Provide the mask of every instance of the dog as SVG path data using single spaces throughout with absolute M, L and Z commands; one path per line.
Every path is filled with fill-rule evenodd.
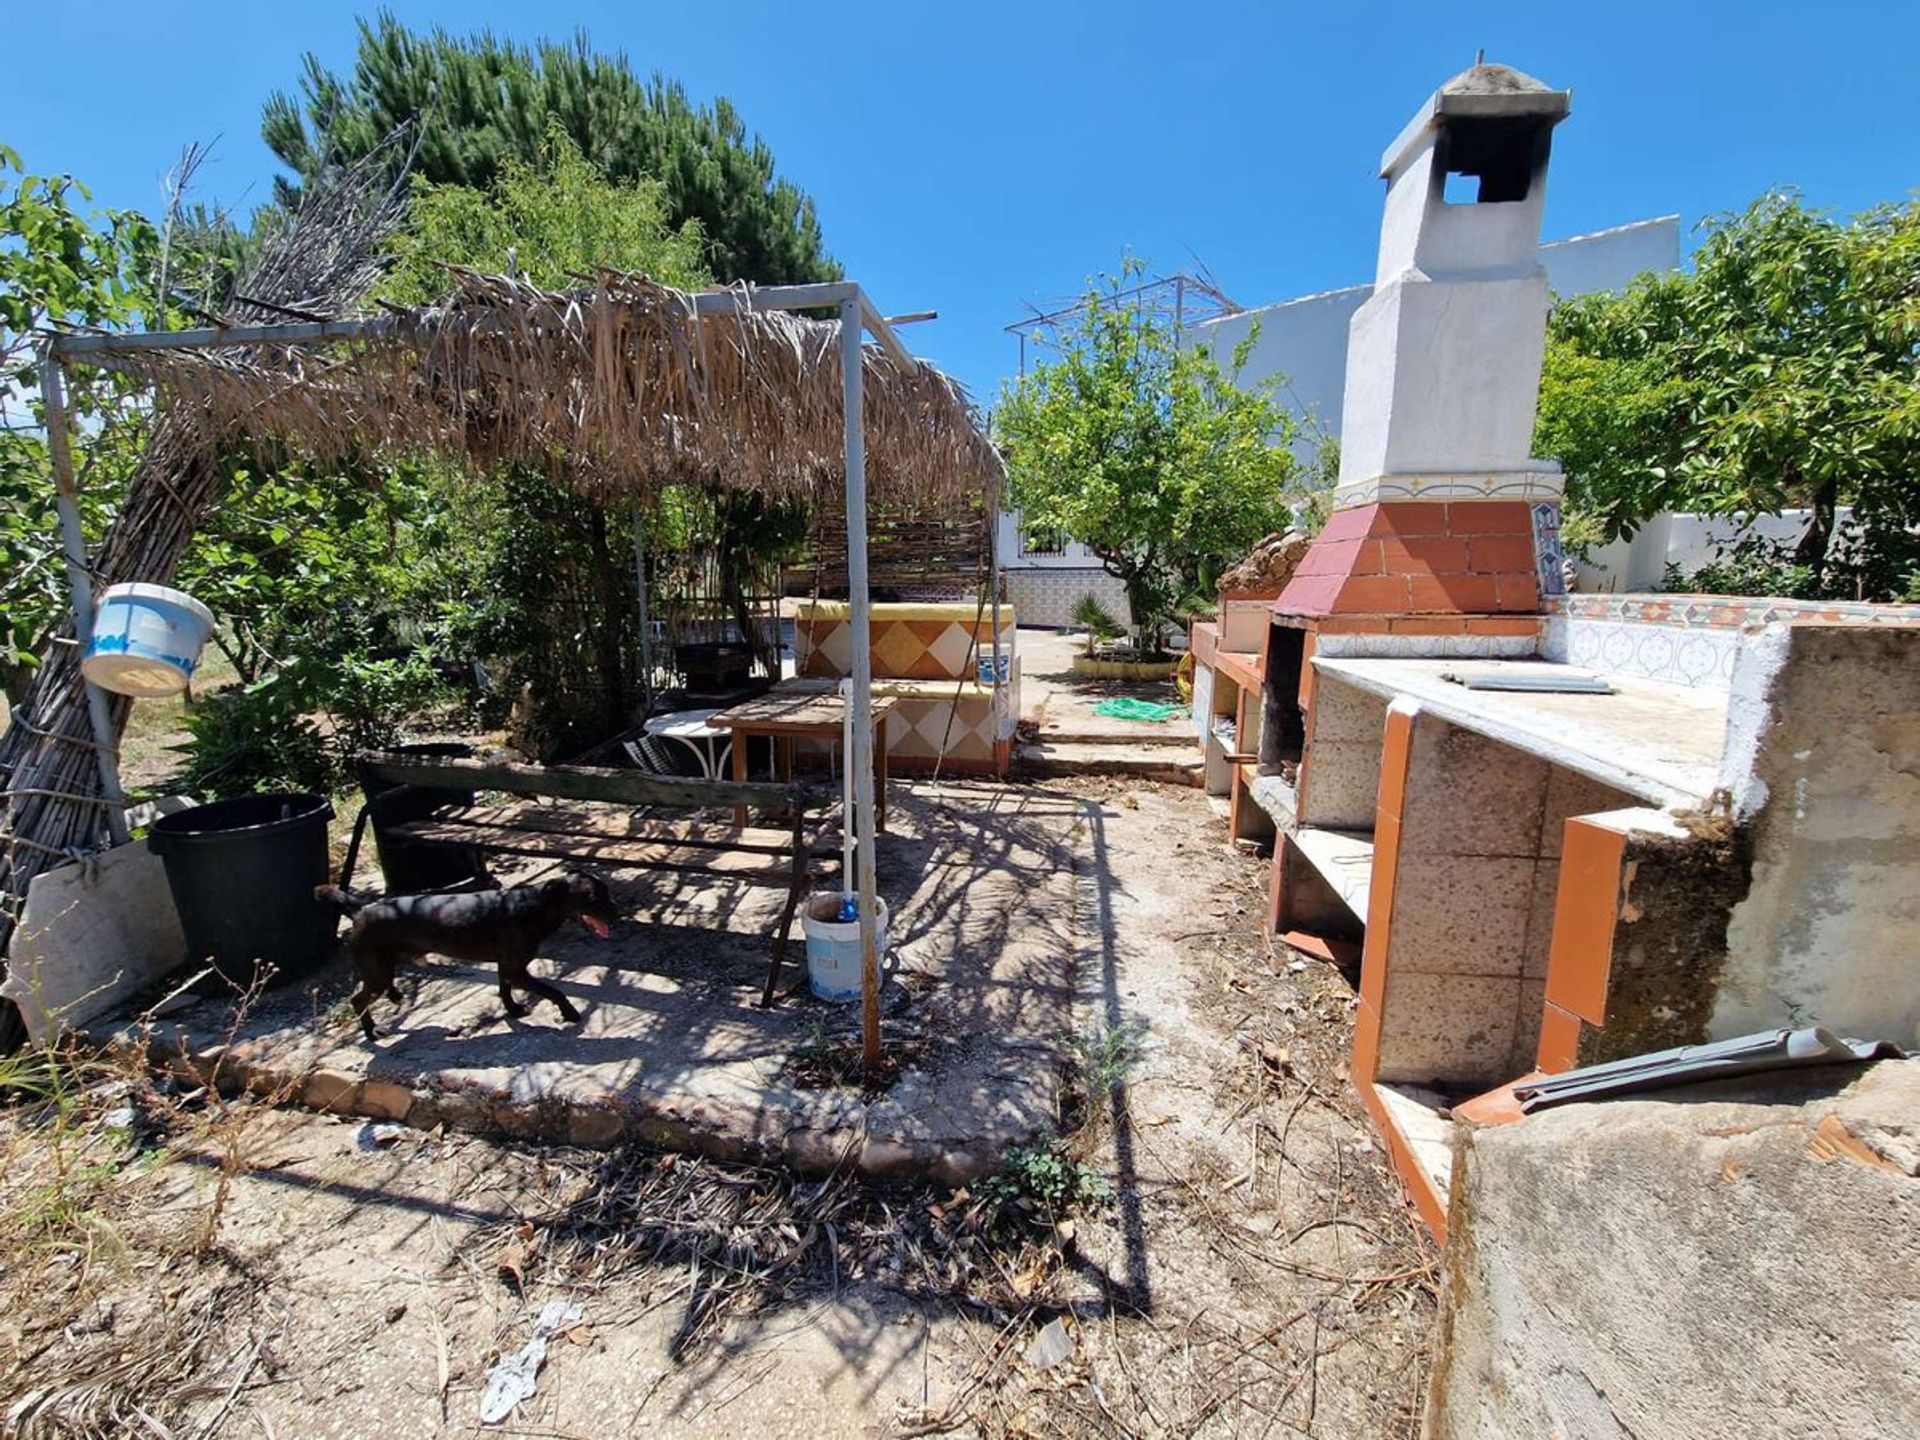
M 579 1024 L 581 1015 L 560 989 L 531 975 L 529 965 L 541 943 L 568 921 L 576 918 L 603 939 L 617 916 L 606 884 L 596 877 L 575 872 L 536 884 L 476 892 L 418 895 L 369 900 L 332 885 L 317 886 L 314 896 L 352 919 L 345 944 L 360 986 L 350 1000 L 369 1044 L 379 1037 L 371 1017 L 372 1003 L 382 995 L 399 1002 L 396 975 L 401 964 L 430 953 L 497 967 L 499 996 L 508 1014 L 518 1019 L 531 1011 L 512 996 L 516 988 L 551 1000 L 568 1023 Z

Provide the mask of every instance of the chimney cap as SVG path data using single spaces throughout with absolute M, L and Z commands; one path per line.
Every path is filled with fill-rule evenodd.
M 1571 91 L 1556 90 L 1535 78 L 1509 66 L 1481 61 L 1450 78 L 1424 103 L 1381 157 L 1380 175 L 1390 178 L 1420 141 L 1446 118 L 1531 117 L 1548 126 L 1558 124 L 1570 111 Z

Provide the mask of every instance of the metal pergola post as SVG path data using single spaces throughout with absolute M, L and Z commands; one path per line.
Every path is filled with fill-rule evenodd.
M 91 645 L 95 605 L 66 416 L 63 367 L 49 345 L 43 352 L 40 379 L 49 450 L 53 462 L 57 508 L 69 588 L 69 598 L 76 643 L 83 657 Z M 129 835 L 108 700 L 101 688 L 82 678 L 110 839 L 115 846 L 127 843 Z
M 845 493 L 849 603 L 851 692 L 848 703 L 851 720 L 852 753 L 847 759 L 855 811 L 842 821 L 855 827 L 857 905 L 862 958 L 862 1035 L 864 1064 L 871 1069 L 880 1060 L 879 977 L 876 926 L 877 902 L 871 690 L 872 679 L 863 408 L 862 314 L 857 294 L 840 302 L 845 444 Z

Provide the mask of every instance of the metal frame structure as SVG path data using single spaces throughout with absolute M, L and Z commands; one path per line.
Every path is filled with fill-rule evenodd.
M 1177 340 L 1188 324 L 1244 312 L 1244 308 L 1216 286 L 1203 267 L 1200 273 L 1184 271 L 1147 280 L 1105 298 L 1136 299 L 1140 307 L 1170 316 Z M 1061 324 L 1084 311 L 1088 302 L 1084 297 L 1045 311 L 1028 301 L 1031 314 L 1002 328 L 1017 339 L 1019 348 L 1019 374 L 1025 374 L 1029 339 L 1039 348 L 1061 349 L 1057 334 Z
M 862 1030 L 864 1059 L 871 1067 L 880 1057 L 873 755 L 871 626 L 867 574 L 867 497 L 863 411 L 863 331 L 900 364 L 917 364 L 857 283 L 835 282 L 773 287 L 738 287 L 690 296 L 696 315 L 718 314 L 741 308 L 790 311 L 833 308 L 840 322 L 851 648 L 850 713 L 867 719 L 851 726 L 852 753 L 848 762 L 854 814 L 843 818 L 857 848 L 855 889 L 862 946 Z M 61 334 L 45 341 L 42 386 L 76 639 L 84 654 L 91 642 L 94 605 L 65 410 L 64 366 L 67 361 L 112 363 L 103 357 L 149 350 L 223 348 L 265 344 L 304 345 L 377 338 L 399 329 L 393 316 L 360 319 L 117 334 Z M 117 845 L 127 841 L 124 792 L 119 779 L 108 701 L 100 689 L 87 680 L 87 699 L 112 841 Z M 1000 669 L 997 580 L 991 580 L 995 600 L 993 676 L 998 689 Z

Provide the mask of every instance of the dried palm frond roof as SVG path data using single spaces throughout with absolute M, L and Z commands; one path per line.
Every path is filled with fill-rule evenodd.
M 550 291 L 513 277 L 455 271 L 453 293 L 437 305 L 388 312 L 351 339 L 207 349 L 147 348 L 86 357 L 145 377 L 234 438 L 281 444 L 318 460 L 362 462 L 434 453 L 478 471 L 509 463 L 540 468 L 598 498 L 651 494 L 671 484 L 702 480 L 779 495 L 808 496 L 845 482 L 840 323 L 749 306 L 700 311 L 691 295 L 634 275 L 606 274 L 576 290 Z M 863 348 L 863 415 L 870 491 L 878 502 L 956 501 L 997 490 L 1003 467 L 958 383 L 921 361 L 904 362 L 871 344 Z

